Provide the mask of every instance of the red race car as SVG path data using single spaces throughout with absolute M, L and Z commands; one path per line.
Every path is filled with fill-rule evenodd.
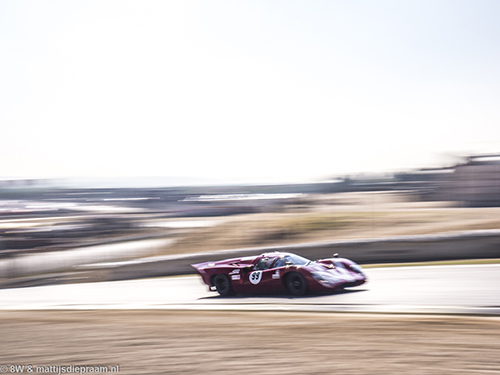
M 222 296 L 228 296 L 236 294 L 264 294 L 289 293 L 298 296 L 308 293 L 322 293 L 340 290 L 346 287 L 358 286 L 366 282 L 367 278 L 361 267 L 351 260 L 340 258 L 335 253 L 334 258 L 313 261 L 291 253 L 276 252 L 272 253 L 265 253 L 258 256 L 235 258 L 214 262 L 205 262 L 192 265 L 198 272 L 211 291 L 216 291 Z

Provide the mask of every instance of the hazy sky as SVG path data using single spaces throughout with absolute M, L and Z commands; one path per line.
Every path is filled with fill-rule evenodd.
M 391 171 L 449 163 L 448 155 L 500 151 L 500 2 L 475 0 L 352 1 L 272 1 L 186 1 L 34 1 L 6 0 L 0 1 L 0 177 L 131 176 L 165 176 L 260 180 L 301 180 L 349 173 Z

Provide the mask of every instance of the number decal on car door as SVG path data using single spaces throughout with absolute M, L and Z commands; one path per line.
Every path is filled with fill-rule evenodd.
M 256 285 L 261 281 L 262 275 L 262 271 L 255 271 L 251 273 L 250 272 L 249 279 L 252 284 Z

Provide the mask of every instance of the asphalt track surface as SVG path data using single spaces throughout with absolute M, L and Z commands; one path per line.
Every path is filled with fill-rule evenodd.
M 377 268 L 365 270 L 370 281 L 364 285 L 334 294 L 299 297 L 285 296 L 238 296 L 227 298 L 220 297 L 214 292 L 209 292 L 199 276 L 176 277 L 108 282 L 72 284 L 6 289 L 0 290 L 0 309 L 14 310 L 59 309 L 178 309 L 201 310 L 239 310 L 361 312 L 384 313 L 419 313 L 500 315 L 500 264 L 492 265 L 467 265 L 412 267 Z

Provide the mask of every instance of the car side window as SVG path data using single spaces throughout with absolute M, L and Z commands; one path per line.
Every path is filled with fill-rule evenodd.
M 265 270 L 269 269 L 272 264 L 276 258 L 275 257 L 271 258 L 266 257 L 259 259 L 259 260 L 255 266 L 255 269 L 258 270 Z
M 286 266 L 286 261 L 284 257 L 280 257 L 282 258 L 277 259 L 275 263 L 273 268 L 278 268 Z

